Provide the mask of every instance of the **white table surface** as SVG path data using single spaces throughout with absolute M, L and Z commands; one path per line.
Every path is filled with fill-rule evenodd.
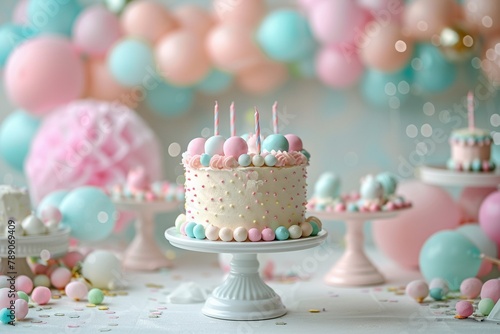
M 488 321 L 479 322 L 473 319 L 459 320 L 445 311 L 454 310 L 455 301 L 419 304 L 404 295 L 397 295 L 387 288 L 402 286 L 414 279 L 420 278 L 419 272 L 403 270 L 373 249 L 368 249 L 369 255 L 387 278 L 387 283 L 382 286 L 361 288 L 335 288 L 323 283 L 322 278 L 342 253 L 340 247 L 330 242 L 314 249 L 287 253 L 265 255 L 263 262 L 271 261 L 275 267 L 273 271 L 275 278 L 267 282 L 281 297 L 288 310 L 287 314 L 280 318 L 262 321 L 225 321 L 207 317 L 201 314 L 202 304 L 166 304 L 166 295 L 184 282 L 194 282 L 207 289 L 212 289 L 222 282 L 224 275 L 218 264 L 218 255 L 175 250 L 175 268 L 152 273 L 126 272 L 124 276 L 129 286 L 124 290 L 129 294 L 105 298 L 105 304 L 109 309 L 86 308 L 86 301 L 79 302 L 71 301 L 65 296 L 45 306 L 31 308 L 27 319 L 17 323 L 16 328 L 8 327 L 9 333 L 131 333 L 135 334 L 158 333 L 282 333 L 300 332 L 304 333 L 337 332 L 364 333 L 368 332 L 387 333 L 405 333 L 490 332 L 500 330 L 500 324 Z M 158 288 L 147 287 L 147 283 L 158 284 Z M 320 313 L 310 313 L 309 309 L 319 309 Z M 283 279 L 293 273 L 294 279 Z M 8 329 L 0 325 L 0 330 Z M 437 307 L 446 304 L 450 307 Z M 158 317 L 151 317 L 155 312 Z

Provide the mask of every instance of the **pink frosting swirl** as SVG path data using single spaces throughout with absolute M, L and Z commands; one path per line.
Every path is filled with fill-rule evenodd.
M 238 163 L 234 156 L 225 156 L 223 162 L 225 170 L 226 169 L 230 169 L 238 167 Z
M 295 160 L 296 165 L 302 165 L 307 163 L 307 159 L 305 155 L 302 153 L 298 151 L 293 151 L 289 153 Z
M 213 169 L 223 169 L 224 165 L 224 158 L 226 157 L 219 155 L 215 155 L 211 158 L 210 163 L 210 167 Z
M 194 155 L 189 161 L 189 167 L 194 169 L 198 169 L 202 167 L 202 165 L 200 159 L 200 155 Z
M 275 156 L 277 159 L 277 161 L 276 166 L 280 167 L 287 166 L 291 166 L 295 164 L 296 162 L 293 156 L 291 155 L 287 152 L 278 151 Z

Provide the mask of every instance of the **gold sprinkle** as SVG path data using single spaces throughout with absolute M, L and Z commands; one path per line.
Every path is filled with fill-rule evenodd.
M 119 291 L 118 290 L 117 295 L 123 296 L 127 296 L 129 293 L 125 291 Z M 168 251 L 167 254 L 168 256 Z M 175 255 L 175 252 L 174 253 Z
M 98 310 L 109 310 L 109 307 L 105 306 L 102 306 L 98 307 Z
M 241 194 L 243 192 L 240 190 L 238 190 L 238 194 Z
M 266 216 L 262 216 L 262 219 L 265 220 L 266 218 Z
M 234 183 L 234 179 L 233 181 L 231 178 L 230 183 Z
M 53 294 L 52 299 L 59 299 L 62 297 L 59 295 L 54 295 Z
M 236 207 L 232 204 L 228 205 L 232 208 Z
M 276 201 L 275 204 L 278 205 L 279 205 L 279 201 Z
M 86 307 L 91 308 L 95 307 L 97 305 L 90 303 L 89 302 L 86 306 Z
M 265 204 L 262 202 L 259 204 L 262 206 Z
M 162 288 L 165 286 L 153 283 L 148 283 L 147 282 L 146 287 L 151 288 Z
M 241 214 L 239 214 L 239 218 L 242 218 L 244 216 Z
M 81 316 L 77 315 L 70 315 L 69 318 L 78 318 Z
M 256 224 L 258 222 L 255 220 L 253 220 L 253 223 Z
M 49 306 L 43 306 L 42 308 L 45 310 L 49 310 L 53 308 Z
M 66 314 L 62 313 L 55 313 L 54 316 L 63 316 Z
M 319 313 L 322 312 L 318 309 L 309 309 L 309 313 Z

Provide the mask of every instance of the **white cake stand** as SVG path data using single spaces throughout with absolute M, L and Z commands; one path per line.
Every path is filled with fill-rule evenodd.
M 461 172 L 450 170 L 443 166 L 421 166 L 418 170 L 417 175 L 423 182 L 434 185 L 443 186 L 457 186 L 464 187 L 487 188 L 493 188 L 500 185 L 500 169 L 497 168 L 495 171 L 487 172 Z
M 162 201 L 142 202 L 130 200 L 114 200 L 114 204 L 118 210 L 129 211 L 133 211 L 137 214 L 137 218 L 135 224 L 136 233 L 134 239 L 125 251 L 123 263 L 124 267 L 131 270 L 148 271 L 157 270 L 157 269 L 172 266 L 171 261 L 168 260 L 157 244 L 154 238 L 154 219 L 156 214 L 170 212 L 176 210 L 180 202 L 174 201 L 170 202 L 166 201 Z
M 165 236 L 173 246 L 193 251 L 213 253 L 233 253 L 230 272 L 226 280 L 214 290 L 202 309 L 203 314 L 210 317 L 227 320 L 261 320 L 275 318 L 284 315 L 287 311 L 280 298 L 261 278 L 258 273 L 259 263 L 257 257 L 257 253 L 267 253 L 296 251 L 310 248 L 320 245 L 326 238 L 327 234 L 324 230 L 314 237 L 268 242 L 230 242 L 202 240 L 193 239 L 179 234 L 174 226 L 165 231 Z
M 325 277 L 324 279 L 327 284 L 337 286 L 358 286 L 377 285 L 385 282 L 385 278 L 378 270 L 367 256 L 364 250 L 364 233 L 363 226 L 366 221 L 377 220 L 391 218 L 396 216 L 405 209 L 399 209 L 401 210 L 370 212 L 340 212 L 310 211 L 309 213 L 323 220 L 327 220 L 344 221 L 346 228 L 345 243 L 346 241 L 346 250 L 342 256 Z
M 0 255 L 1 259 L 0 268 L 0 273 L 7 275 L 15 275 L 13 276 L 25 275 L 31 278 L 35 277 L 27 263 L 27 258 L 33 256 L 40 257 L 42 251 L 48 251 L 51 258 L 56 258 L 62 256 L 67 252 L 69 245 L 69 239 L 70 229 L 66 226 L 56 231 L 46 235 L 16 237 L 14 245 L 15 259 L 9 259 L 9 242 L 7 237 L 0 237 Z

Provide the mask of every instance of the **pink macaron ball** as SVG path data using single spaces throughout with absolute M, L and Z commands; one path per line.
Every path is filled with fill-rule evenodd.
M 64 267 L 60 267 L 56 269 L 55 269 L 50 277 L 51 283 L 55 288 L 60 289 L 64 289 L 65 287 L 70 281 L 72 277 L 72 274 L 70 270 Z
M 460 293 L 467 298 L 471 299 L 475 299 L 476 298 L 480 295 L 482 286 L 483 284 L 481 280 L 475 277 L 471 277 L 464 280 L 462 282 L 460 286 Z
M 43 222 L 45 223 L 49 221 L 54 221 L 58 223 L 62 220 L 62 214 L 59 210 L 59 209 L 53 206 L 46 206 L 42 211 L 40 215 Z
M 42 286 L 37 286 L 33 291 L 31 295 L 31 299 L 36 303 L 40 305 L 44 305 L 48 303 L 50 301 L 51 297 L 51 292 L 49 288 Z
M 70 268 L 74 268 L 79 262 L 83 261 L 84 257 L 80 252 L 76 251 L 71 251 L 67 253 L 66 254 L 62 259 L 62 261 L 66 267 Z
M 11 293 L 11 292 L 10 288 L 1 288 L 0 291 L 0 309 L 7 308 L 9 308 L 11 304 L 11 301 L 15 301 L 15 300 L 19 299 L 17 293 Z
M 481 299 L 488 298 L 492 299 L 494 303 L 498 303 L 497 302 L 500 298 L 500 279 L 490 279 L 483 284 L 480 295 Z
M 245 154 L 248 152 L 248 146 L 246 141 L 242 138 L 238 136 L 234 136 L 229 138 L 224 142 L 223 149 L 225 157 L 226 156 L 231 156 L 237 159 L 238 159 L 240 155 Z
M 26 316 L 28 313 L 29 307 L 28 302 L 23 299 L 17 299 L 14 304 L 15 312 L 15 316 L 17 320 L 23 320 Z
M 421 280 L 414 280 L 407 285 L 405 290 L 407 295 L 415 300 L 420 303 L 424 301 L 424 299 L 428 296 L 429 292 L 429 287 L 427 283 L 425 281 Z
M 17 291 L 22 291 L 28 294 L 33 290 L 33 281 L 27 276 L 23 275 L 19 275 L 16 279 L 15 283 L 15 287 Z
M 262 238 L 262 233 L 258 230 L 260 229 L 255 228 L 251 228 L 248 232 L 248 239 L 253 242 L 256 242 L 261 240 Z
M 457 302 L 455 308 L 458 316 L 467 318 L 468 317 L 472 315 L 474 311 L 474 308 L 471 302 L 463 300 L 464 301 L 461 301 Z
M 188 145 L 187 149 L 187 153 L 191 156 L 200 155 L 204 153 L 205 153 L 205 146 L 206 138 L 199 137 L 191 140 Z
M 275 233 L 273 229 L 269 228 L 264 228 L 262 232 L 262 239 L 265 241 L 273 241 L 275 238 Z
M 88 292 L 88 288 L 83 282 L 79 281 L 73 281 L 66 285 L 65 292 L 68 297 L 78 301 L 86 297 Z
M 303 149 L 303 145 L 302 140 L 296 135 L 292 134 L 288 134 L 284 136 L 288 140 L 289 146 L 289 151 L 300 151 Z

